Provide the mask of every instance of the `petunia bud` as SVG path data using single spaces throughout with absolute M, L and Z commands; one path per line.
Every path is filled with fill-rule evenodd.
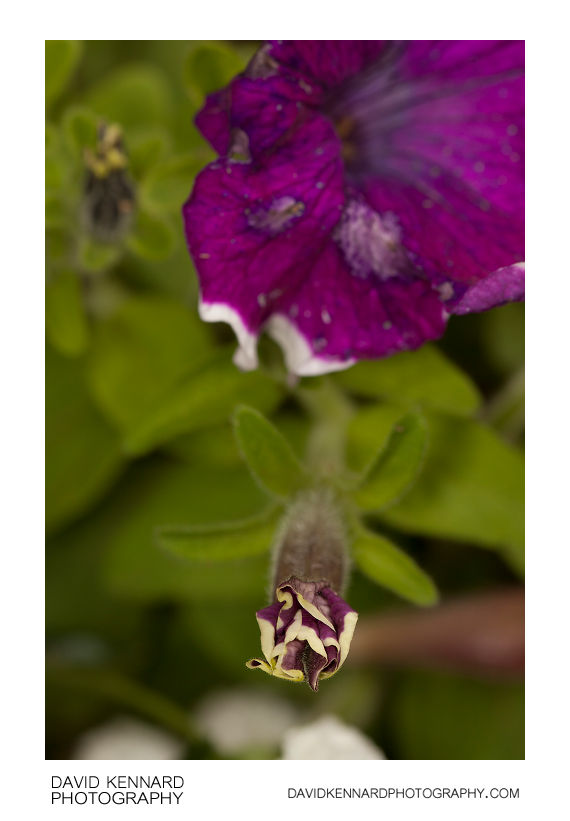
M 131 225 L 135 202 L 135 194 L 133 185 L 127 173 L 128 160 L 124 149 L 121 130 L 118 126 L 100 123 L 96 151 L 86 150 L 85 159 L 87 174 L 85 185 L 83 207 L 83 218 L 86 228 L 93 237 L 103 242 L 114 242 L 122 238 Z
M 336 592 L 343 590 L 348 564 L 344 523 L 330 491 L 314 490 L 301 495 L 290 508 L 277 537 L 273 586 L 275 602 L 256 613 L 261 635 L 261 643 L 264 659 L 252 659 L 246 664 L 250 669 L 259 668 L 269 674 L 291 681 L 307 681 L 316 692 L 320 680 L 331 677 L 343 664 L 347 656 L 358 616 Z

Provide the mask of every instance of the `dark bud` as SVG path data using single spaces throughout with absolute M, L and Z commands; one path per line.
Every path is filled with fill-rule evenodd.
M 124 149 L 121 131 L 117 125 L 109 125 L 102 123 L 99 128 L 98 141 L 95 151 L 87 150 L 85 154 L 85 161 L 87 172 L 84 191 L 83 210 L 84 223 L 89 233 L 96 239 L 103 242 L 115 242 L 123 237 L 131 226 L 135 204 L 135 194 L 134 187 L 127 173 L 128 159 Z

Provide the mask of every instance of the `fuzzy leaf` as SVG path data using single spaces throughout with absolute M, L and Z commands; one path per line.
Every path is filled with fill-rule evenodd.
M 269 517 L 269 511 L 252 518 L 210 526 L 168 526 L 157 528 L 156 539 L 159 546 L 179 558 L 193 562 L 218 562 L 253 557 L 269 551 L 274 537 L 276 525 L 275 517 Z
M 353 543 L 353 556 L 359 568 L 376 583 L 419 605 L 431 605 L 437 602 L 438 596 L 437 590 L 433 582 L 407 554 L 383 536 L 372 532 L 362 527 L 358 526 Z
M 358 395 L 373 398 L 387 398 L 403 406 L 424 405 L 460 415 L 470 415 L 480 405 L 480 397 L 477 389 L 466 374 L 444 356 L 435 346 L 426 345 L 416 351 L 401 353 L 385 359 L 372 361 L 362 361 L 347 370 L 335 375 L 335 379 L 348 390 Z
M 222 520 L 240 520 L 252 518 L 266 507 L 266 500 L 244 467 L 218 469 L 203 465 L 195 466 L 156 457 L 138 464 L 129 481 L 122 484 L 113 495 L 107 506 L 110 529 L 106 536 L 105 584 L 122 598 L 146 601 L 183 600 L 251 600 L 259 596 L 266 586 L 268 560 L 266 555 L 228 561 L 223 568 L 216 562 L 185 563 L 157 547 L 154 534 L 157 523 L 185 522 L 191 525 L 217 524 Z M 81 547 L 81 539 L 79 535 L 77 543 Z
M 362 509 L 368 511 L 377 511 L 398 500 L 411 488 L 421 469 L 425 456 L 427 441 L 427 427 L 424 419 L 420 414 L 409 413 L 396 422 L 385 445 L 380 451 L 365 474 L 362 485 L 354 495 L 355 500 Z
M 245 395 L 262 410 L 273 409 L 281 396 L 281 390 L 276 383 L 258 371 L 247 373 L 240 372 L 224 353 L 223 357 L 209 364 L 197 373 L 183 380 L 161 399 L 160 403 L 126 438 L 125 447 L 130 454 L 141 454 L 182 434 L 220 424 L 227 420 L 238 402 Z
M 239 406 L 234 415 L 235 435 L 244 458 L 258 484 L 268 493 L 280 499 L 285 499 L 307 484 L 307 475 L 295 456 L 288 442 L 276 428 L 259 412 L 249 406 Z
M 89 365 L 89 382 L 94 396 L 109 419 L 125 433 L 133 429 L 160 404 L 162 398 L 182 379 L 200 369 L 216 353 L 210 343 L 209 329 L 198 318 L 195 312 L 171 299 L 158 296 L 140 295 L 124 301 L 110 318 L 98 323 L 94 330 L 94 343 Z
M 428 417 L 430 437 L 425 465 L 414 487 L 402 500 L 381 515 L 382 519 L 392 527 L 408 532 L 440 538 L 462 540 L 501 551 L 510 565 L 520 573 L 524 559 L 524 464 L 522 454 L 515 448 L 503 442 L 495 432 L 477 422 L 450 416 L 430 413 Z

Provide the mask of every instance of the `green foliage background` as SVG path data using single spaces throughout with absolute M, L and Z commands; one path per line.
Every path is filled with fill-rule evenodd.
M 205 94 L 221 86 L 246 65 L 255 43 L 187 41 L 47 41 L 46 46 L 46 287 L 47 455 L 46 502 L 48 535 L 46 572 L 47 687 L 47 756 L 69 758 L 81 733 L 118 713 L 140 715 L 186 739 L 188 758 L 217 756 L 192 730 L 192 706 L 213 689 L 254 684 L 297 702 L 313 714 L 331 711 L 363 728 L 393 758 L 522 759 L 523 685 L 420 670 L 345 669 L 315 694 L 246 670 L 243 662 L 260 651 L 254 611 L 265 605 L 270 527 L 247 557 L 189 563 L 158 545 L 156 527 L 212 525 L 258 516 L 268 503 L 244 463 L 230 427 L 235 407 L 244 402 L 267 415 L 302 459 L 310 423 L 299 393 L 286 388 L 278 351 L 264 341 L 262 371 L 241 374 L 230 361 L 235 342 L 225 326 L 202 324 L 196 315 L 197 281 L 185 244 L 180 211 L 196 174 L 213 156 L 192 123 Z M 384 361 L 362 363 L 329 379 L 349 401 L 348 460 L 353 472 L 367 469 L 402 414 L 420 410 L 427 426 L 427 450 L 413 487 L 399 472 L 403 496 L 374 512 L 365 491 L 361 495 L 370 535 L 395 541 L 433 580 L 443 598 L 520 582 L 523 562 L 522 394 L 523 314 L 518 304 L 452 320 L 443 342 Z M 81 219 L 86 148 L 93 147 L 100 120 L 121 125 L 137 200 L 134 223 L 113 245 L 94 241 Z M 361 540 L 347 601 L 363 615 L 413 606 L 377 585 L 385 569 L 374 547 Z M 301 390 L 316 391 L 324 380 L 302 380 Z M 413 585 L 391 589 L 420 601 Z M 384 493 L 381 476 L 375 492 Z

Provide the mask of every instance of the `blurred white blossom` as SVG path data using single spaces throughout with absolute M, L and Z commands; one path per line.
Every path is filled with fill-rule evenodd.
M 384 759 L 384 754 L 378 747 L 357 728 L 343 723 L 333 715 L 326 715 L 309 724 L 291 728 L 285 733 L 283 741 L 283 753 L 282 758 L 286 760 L 361 760 Z
M 183 752 L 184 744 L 177 738 L 158 728 L 138 720 L 122 716 L 87 732 L 79 739 L 72 758 L 79 760 L 166 760 L 179 759 Z
M 299 721 L 300 716 L 296 709 L 285 700 L 252 688 L 220 691 L 210 694 L 197 705 L 193 718 L 197 728 L 220 754 L 238 754 L 253 748 L 276 748 L 281 744 L 283 735 L 287 729 Z

